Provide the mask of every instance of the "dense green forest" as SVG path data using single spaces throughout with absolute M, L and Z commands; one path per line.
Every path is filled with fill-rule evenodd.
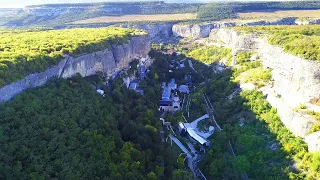
M 133 29 L 115 28 L 105 28 L 95 29 L 85 28 L 83 29 L 48 30 L 44 31 L 6 30 L 0 30 L 0 88 L 5 85 L 18 80 L 31 73 L 40 72 L 45 70 L 51 66 L 56 64 L 63 59 L 62 55 L 66 54 L 72 56 L 76 56 L 85 53 L 89 53 L 109 48 L 111 44 L 121 44 L 126 42 L 131 37 L 143 33 L 143 31 Z
M 305 59 L 309 60 L 313 60 L 320 61 L 320 54 L 319 50 L 320 46 L 320 27 L 317 25 L 306 25 L 304 26 L 268 26 L 246 27 L 235 27 L 236 30 L 241 31 L 245 33 L 251 33 L 266 34 L 270 35 L 269 42 L 270 44 L 277 45 L 284 47 L 284 51 L 288 52 L 294 55 L 297 55 Z
M 228 61 L 230 61 L 232 56 L 231 51 L 231 49 L 227 48 L 220 47 L 214 46 L 202 46 L 200 47 L 194 47 L 190 49 L 187 55 L 187 57 L 189 57 L 197 60 L 201 62 L 206 64 L 210 64 L 215 63 L 223 59 L 225 59 Z
M 81 77 L 76 77 L 68 80 L 53 80 L 44 87 L 26 91 L 10 102 L 0 104 L 0 143 L 0 179 L 84 179 L 151 179 L 170 178 L 173 174 L 178 176 L 181 171 L 175 171 L 174 161 L 171 154 L 171 148 L 162 143 L 160 135 L 158 131 L 161 125 L 157 117 L 157 105 L 160 88 L 154 79 L 146 81 L 152 88 L 147 89 L 144 97 L 135 92 L 127 90 L 122 84 L 122 80 L 113 81 L 109 86 L 103 86 L 100 77 L 90 77 L 85 79 Z M 97 84 L 101 86 L 106 92 L 105 99 L 94 90 Z
M 197 16 L 199 19 L 210 20 L 216 20 L 227 19 L 237 17 L 237 13 L 244 12 L 257 12 L 257 11 L 261 12 L 265 11 L 288 10 L 300 10 L 319 9 L 320 7 L 320 2 L 318 1 L 290 1 L 286 2 L 234 2 L 226 3 L 228 2 L 222 3 L 210 3 L 203 5 L 198 8 Z
M 197 13 L 197 18 L 201 19 L 214 20 L 228 19 L 236 17 L 234 10 L 234 9 L 231 5 L 225 4 L 227 5 L 222 5 L 213 3 L 209 3 L 200 7 L 198 12 Z

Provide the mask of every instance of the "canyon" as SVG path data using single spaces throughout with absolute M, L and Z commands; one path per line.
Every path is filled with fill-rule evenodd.
M 309 106 L 316 106 L 309 103 L 311 99 L 320 97 L 320 63 L 295 56 L 285 52 L 282 47 L 275 46 L 268 43 L 268 36 L 262 37 L 255 34 L 245 34 L 233 30 L 227 27 L 237 26 L 235 23 L 204 23 L 199 24 L 173 24 L 149 25 L 131 26 L 132 27 L 139 28 L 149 31 L 152 40 L 159 36 L 168 38 L 173 37 L 190 38 L 194 39 L 205 38 L 217 45 L 232 48 L 233 58 L 234 64 L 237 53 L 241 51 L 255 51 L 263 64 L 264 68 L 268 68 L 272 70 L 272 81 L 270 85 L 259 90 L 263 92 L 267 100 L 273 107 L 277 109 L 278 114 L 283 124 L 295 135 L 304 139 L 308 146 L 310 152 L 320 151 L 320 136 L 319 132 L 308 134 L 312 127 L 317 122 L 313 116 L 309 115 L 302 111 L 295 110 L 295 108 L 302 104 L 306 104 Z M 294 18 L 285 18 L 277 21 L 269 22 L 264 21 L 252 23 L 244 24 L 245 26 L 266 25 L 275 25 L 312 24 L 318 20 L 300 21 Z
M 223 23 L 178 24 L 171 23 L 130 25 L 120 25 L 123 27 L 128 27 L 142 29 L 148 31 L 149 35 L 134 37 L 125 44 L 117 46 L 112 46 L 112 48 L 90 54 L 83 55 L 75 58 L 67 57 L 57 65 L 41 73 L 32 74 L 21 80 L 6 86 L 0 89 L 0 101 L 7 101 L 11 99 L 16 95 L 29 88 L 33 88 L 44 84 L 53 77 L 70 78 L 78 73 L 84 77 L 89 76 L 101 72 L 107 76 L 112 76 L 127 66 L 134 59 L 146 57 L 150 50 L 152 41 L 156 39 L 167 39 L 181 37 L 192 38 L 193 39 L 206 38 L 210 41 L 232 49 L 234 59 L 239 51 L 255 51 L 262 62 L 264 67 L 272 70 L 272 82 L 268 87 L 258 89 L 264 93 L 266 98 L 271 105 L 276 108 L 282 122 L 293 134 L 302 138 L 308 143 L 309 151 L 320 151 L 320 136 L 319 132 L 309 134 L 310 129 L 316 122 L 315 118 L 303 112 L 293 110 L 301 104 L 308 104 L 311 99 L 320 97 L 320 63 L 314 61 L 306 60 L 288 53 L 284 52 L 282 47 L 275 46 L 268 43 L 268 38 L 259 36 L 255 34 L 245 34 L 233 30 L 228 27 L 237 25 L 234 23 Z M 284 19 L 276 22 L 282 24 L 297 24 L 297 19 Z M 248 25 L 262 25 L 267 22 L 260 22 L 253 24 L 245 24 Z M 273 24 L 268 22 L 269 25 Z

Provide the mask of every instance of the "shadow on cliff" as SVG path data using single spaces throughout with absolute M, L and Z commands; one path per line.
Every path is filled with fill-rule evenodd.
M 201 98 L 202 93 L 206 93 L 214 107 L 214 115 L 216 120 L 223 130 L 215 134 L 211 141 L 211 146 L 200 166 L 205 175 L 208 179 L 242 179 L 241 174 L 246 173 L 251 179 L 288 179 L 293 177 L 297 178 L 301 176 L 298 171 L 293 162 L 293 154 L 300 150 L 305 150 L 306 146 L 300 144 L 300 139 L 294 139 L 292 135 L 282 124 L 276 112 L 265 99 L 262 93 L 255 91 L 242 91 L 237 83 L 233 82 L 233 70 L 227 67 L 222 71 L 218 69 L 219 65 L 215 63 L 209 66 L 202 63 L 192 58 L 195 67 L 206 83 L 202 86 L 203 82 L 199 84 L 195 93 L 199 93 L 199 98 Z M 236 156 L 233 157 L 228 141 L 230 141 Z M 297 143 L 297 148 L 290 147 L 285 143 L 290 140 L 291 146 Z

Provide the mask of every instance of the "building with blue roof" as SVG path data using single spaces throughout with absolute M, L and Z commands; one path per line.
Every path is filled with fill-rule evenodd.
M 178 89 L 181 93 L 184 93 L 189 94 L 190 90 L 189 92 L 189 87 L 186 85 L 180 85 Z
M 169 87 L 165 87 L 163 90 L 162 96 L 162 100 L 170 100 L 171 90 Z
M 177 89 L 177 83 L 176 85 L 175 80 L 176 79 L 172 78 L 169 83 L 168 86 L 171 90 L 173 90 Z

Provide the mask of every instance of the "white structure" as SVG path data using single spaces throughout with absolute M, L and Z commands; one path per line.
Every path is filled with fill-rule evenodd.
M 197 126 L 198 122 L 202 120 L 208 119 L 210 115 L 206 114 L 191 123 L 184 123 L 180 122 L 179 125 L 179 130 L 181 133 L 184 129 L 187 132 L 190 137 L 194 139 L 202 145 L 205 144 L 208 146 L 210 146 L 210 141 L 206 140 L 214 133 L 214 127 L 212 126 L 209 127 L 209 131 L 208 132 L 204 132 L 198 129 Z
M 174 96 L 173 94 L 172 101 L 173 111 L 177 111 L 181 109 L 180 102 L 180 100 L 177 94 L 175 94 Z
M 99 89 L 95 91 L 97 91 L 97 94 L 98 92 L 101 96 L 105 97 L 105 92 L 103 90 Z

